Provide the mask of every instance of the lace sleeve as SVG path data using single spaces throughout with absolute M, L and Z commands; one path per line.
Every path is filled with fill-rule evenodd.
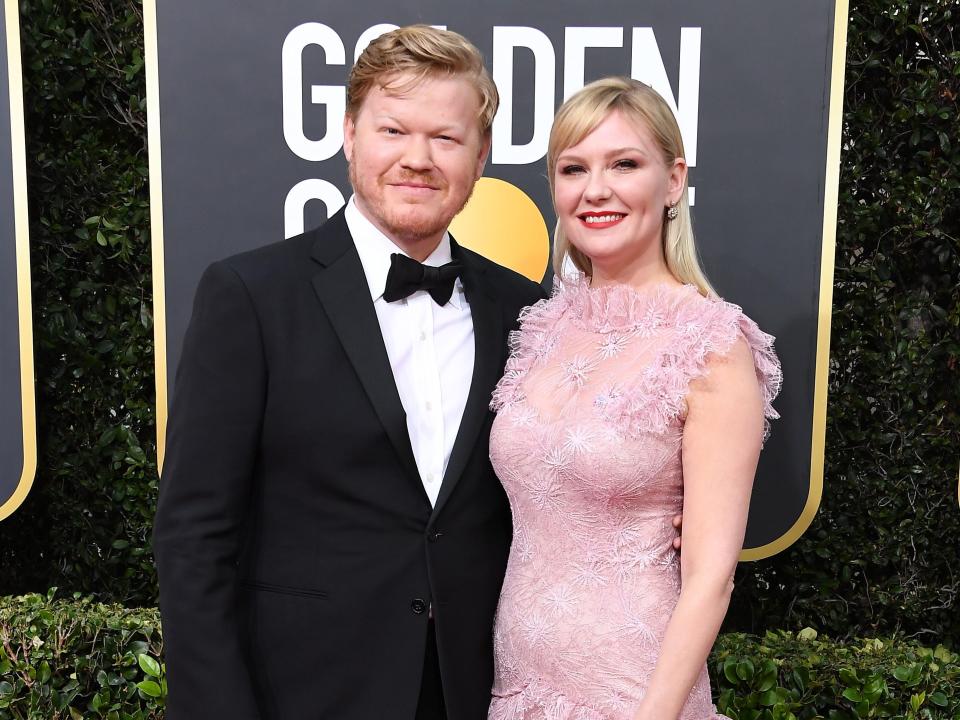
M 752 353 L 763 404 L 764 424 L 764 440 L 770 433 L 770 420 L 780 417 L 772 404 L 782 385 L 782 369 L 773 347 L 774 338 L 760 330 L 756 323 L 745 315 L 740 307 L 715 298 L 708 299 L 697 296 L 695 301 L 678 308 L 675 342 L 666 344 L 656 361 L 645 368 L 633 390 L 615 399 L 608 408 L 624 432 L 632 436 L 648 432 L 661 432 L 686 411 L 686 398 L 691 381 L 707 374 L 710 355 L 726 355 L 741 336 L 746 341 Z

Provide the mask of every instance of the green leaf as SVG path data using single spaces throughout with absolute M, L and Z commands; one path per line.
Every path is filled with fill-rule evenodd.
M 902 682 L 906 682 L 910 680 L 912 676 L 911 668 L 903 666 L 899 666 L 894 669 L 893 674 L 896 679 Z
M 861 702 L 863 698 L 859 690 L 854 688 L 846 688 L 842 694 L 843 697 L 852 702 L 857 703 Z
M 844 667 L 839 670 L 839 677 L 843 683 L 849 686 L 860 686 L 860 680 L 855 670 L 848 667 Z
M 779 696 L 775 690 L 769 690 L 761 693 L 758 700 L 760 705 L 766 707 L 771 707 L 777 704 L 779 700 Z
M 776 686 L 777 680 L 777 675 L 775 670 L 771 672 L 765 671 L 761 677 L 755 688 L 755 690 L 762 693 L 772 689 Z
M 150 697 L 157 698 L 161 697 L 161 688 L 157 683 L 151 680 L 144 680 L 136 684 L 137 688 L 146 695 Z
M 925 693 L 912 694 L 910 700 L 911 708 L 916 713 L 923 704 L 925 700 Z
M 161 668 L 159 663 L 155 659 L 148 655 L 144 654 L 139 654 L 137 658 L 140 667 L 146 674 L 152 677 L 160 677 L 161 673 Z
M 736 671 L 737 666 L 737 662 L 734 658 L 729 658 L 724 662 L 723 669 L 724 675 L 729 682 L 735 686 L 739 683 L 739 678 Z

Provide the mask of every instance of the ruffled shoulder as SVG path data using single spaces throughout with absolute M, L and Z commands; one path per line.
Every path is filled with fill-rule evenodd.
M 529 369 L 540 359 L 546 356 L 556 341 L 556 324 L 565 313 L 570 303 L 570 296 L 563 291 L 563 284 L 556 281 L 551 297 L 540 301 L 523 309 L 519 317 L 519 329 L 509 333 L 508 340 L 509 355 L 503 376 L 493 391 L 490 408 L 496 412 L 522 398 L 521 384 Z
M 774 338 L 760 329 L 738 306 L 715 297 L 703 297 L 695 292 L 677 296 L 680 300 L 669 305 L 669 312 L 664 324 L 671 327 L 675 335 L 672 342 L 665 343 L 656 361 L 644 370 L 634 391 L 613 399 L 607 410 L 627 433 L 634 436 L 646 432 L 660 432 L 686 411 L 686 397 L 691 382 L 707 374 L 710 356 L 728 354 L 738 339 L 743 338 L 751 349 L 763 404 L 764 424 L 764 440 L 769 434 L 769 421 L 780 417 L 772 404 L 781 389 L 783 377 L 780 363 L 774 350 Z

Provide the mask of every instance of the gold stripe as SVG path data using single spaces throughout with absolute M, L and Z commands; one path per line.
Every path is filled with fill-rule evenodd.
M 805 506 L 795 523 L 779 538 L 763 546 L 745 549 L 740 556 L 740 560 L 760 560 L 781 552 L 794 543 L 809 527 L 819 507 L 823 491 L 824 461 L 830 338 L 838 204 L 844 80 L 848 13 L 848 0 L 837 0 L 835 10 L 826 166 L 823 229 L 823 246 L 821 262 L 819 305 L 809 491 Z
M 32 486 L 37 466 L 36 415 L 35 397 L 28 217 L 23 96 L 18 4 L 16 0 L 4 0 L 9 88 L 12 164 L 17 277 L 22 428 L 23 464 L 19 485 L 9 499 L 0 506 L 0 520 L 9 516 L 22 504 Z
M 165 451 L 165 439 L 168 409 L 167 400 L 167 365 L 164 256 L 163 233 L 161 150 L 159 67 L 157 41 L 156 0 L 143 0 L 146 81 L 147 85 L 147 105 L 152 257 L 154 343 L 155 369 L 157 452 L 158 473 L 162 468 Z

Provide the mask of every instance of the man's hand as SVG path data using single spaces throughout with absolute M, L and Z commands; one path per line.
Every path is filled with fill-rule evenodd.
M 673 517 L 672 522 L 673 527 L 678 531 L 677 537 L 675 537 L 672 544 L 675 550 L 680 551 L 681 545 L 682 521 L 682 514 L 679 514 Z

